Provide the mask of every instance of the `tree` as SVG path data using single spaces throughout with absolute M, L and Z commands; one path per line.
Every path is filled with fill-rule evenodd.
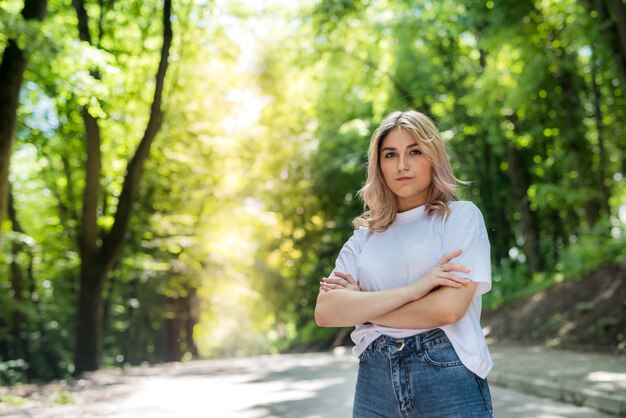
M 27 53 L 23 47 L 19 45 L 17 39 L 11 37 L 5 47 L 0 65 L 0 238 L 2 234 L 1 224 L 5 218 L 8 204 L 9 184 L 8 180 L 10 161 L 15 140 L 16 121 L 19 102 L 19 94 L 27 64 Z M 47 0 L 26 0 L 21 13 L 24 20 L 28 21 L 32 20 L 43 21 L 46 13 Z
M 538 1 L 468 2 L 455 0 L 406 2 L 390 0 L 379 2 L 324 0 L 311 7 L 303 6 L 300 19 L 293 18 L 295 32 L 278 41 L 282 55 L 269 48 L 260 63 L 259 84 L 271 99 L 260 124 L 266 125 L 264 142 L 277 144 L 264 159 L 265 169 L 254 176 L 273 186 L 248 192 L 262 201 L 271 221 L 271 233 L 260 231 L 256 271 L 262 278 L 255 287 L 277 311 L 275 317 L 304 328 L 303 335 L 311 336 L 306 326 L 320 276 L 327 274 L 339 249 L 351 232 L 349 220 L 361 210 L 353 193 L 361 187 L 364 145 L 376 122 L 388 111 L 413 106 L 433 117 L 448 141 L 457 176 L 472 183 L 462 189 L 463 197 L 474 200 L 483 210 L 491 241 L 495 285 L 486 302 L 511 296 L 567 267 L 567 254 L 581 237 L 604 228 L 620 195 L 618 184 L 609 185 L 609 178 L 621 179 L 624 103 L 619 80 L 619 33 L 622 1 L 588 1 L 601 11 L 587 14 L 577 0 L 544 3 Z M 598 257 L 589 257 L 585 269 L 597 264 Z M 290 91 L 301 89 L 307 93 L 290 98 Z M 613 260 L 617 252 L 611 251 L 605 260 Z M 312 71 L 306 82 L 298 78 Z M 609 239 L 610 249 L 620 241 Z
M 79 245 L 81 257 L 80 284 L 77 318 L 77 329 L 75 351 L 75 373 L 79 374 L 85 371 L 95 370 L 99 367 L 102 348 L 103 291 L 109 274 L 119 260 L 125 241 L 133 205 L 143 170 L 144 164 L 149 155 L 152 144 L 159 130 L 162 118 L 162 96 L 165 77 L 168 66 L 169 51 L 172 40 L 171 15 L 171 0 L 163 0 L 163 40 L 150 116 L 142 138 L 133 156 L 128 162 L 126 173 L 111 229 L 103 233 L 99 231 L 97 220 L 99 198 L 101 194 L 100 176 L 101 170 L 101 147 L 100 128 L 97 118 L 92 115 L 87 105 L 82 110 L 87 146 L 86 174 Z M 82 41 L 92 43 L 89 28 L 88 17 L 83 0 L 74 0 L 73 4 L 78 16 L 79 35 Z

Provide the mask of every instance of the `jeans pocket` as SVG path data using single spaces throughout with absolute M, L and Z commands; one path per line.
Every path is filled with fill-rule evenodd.
M 360 365 L 366 363 L 369 356 L 369 354 L 371 351 L 370 347 L 368 347 L 367 349 L 360 354 L 358 358 L 359 362 Z
M 433 366 L 440 367 L 452 367 L 461 366 L 462 363 L 453 347 L 449 342 L 439 344 L 428 347 L 424 351 L 424 359 Z

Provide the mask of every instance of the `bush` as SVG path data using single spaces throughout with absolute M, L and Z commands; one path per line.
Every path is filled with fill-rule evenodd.
M 4 362 L 0 362 L 0 385 L 12 385 L 25 382 L 26 380 L 26 371 L 28 368 L 28 364 L 22 359 L 17 359 Z

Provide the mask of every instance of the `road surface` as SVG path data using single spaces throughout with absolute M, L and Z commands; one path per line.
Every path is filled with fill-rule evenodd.
M 77 385 L 67 386 L 63 391 L 71 393 L 72 404 L 61 405 L 40 399 L 23 406 L 9 408 L 6 404 L 0 403 L 0 417 L 57 418 L 179 418 L 263 418 L 282 417 L 305 418 L 333 418 L 350 417 L 357 362 L 348 352 L 340 350 L 333 353 L 293 354 L 229 360 L 210 360 L 147 368 L 137 368 L 124 372 L 98 372 Z M 492 387 L 495 415 L 499 418 L 610 418 L 611 416 L 589 409 L 526 395 L 502 388 Z

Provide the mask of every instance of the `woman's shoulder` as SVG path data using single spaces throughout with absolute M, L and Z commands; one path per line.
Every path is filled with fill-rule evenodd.
M 464 225 L 481 224 L 484 222 L 482 213 L 476 204 L 470 201 L 452 201 L 448 203 L 450 211 L 446 218 L 446 223 L 449 224 Z
M 353 237 L 354 238 L 358 240 L 365 240 L 370 236 L 372 232 L 368 227 L 364 226 L 360 226 L 354 230 Z
M 480 213 L 480 209 L 478 208 L 476 204 L 471 201 L 460 200 L 458 201 L 452 201 L 448 202 L 448 206 L 452 213 L 463 213 L 467 214 L 472 213 L 476 213 L 476 212 Z
M 356 254 L 360 253 L 365 243 L 371 234 L 370 229 L 364 226 L 361 226 L 354 230 L 353 235 L 345 242 L 344 246 L 344 250 L 348 250 Z

